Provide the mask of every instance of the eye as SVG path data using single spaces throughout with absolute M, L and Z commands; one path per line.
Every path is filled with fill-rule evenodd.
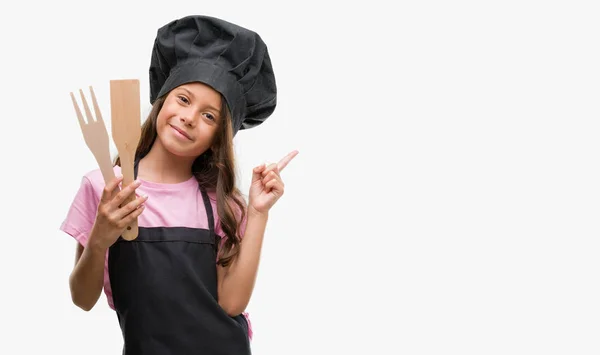
M 188 99 L 186 98 L 188 97 L 182 96 L 178 96 L 178 99 L 182 102 L 186 104 L 189 104 L 190 103 Z
M 210 113 L 204 113 L 204 116 L 208 118 L 209 120 L 214 121 L 215 121 L 215 116 Z

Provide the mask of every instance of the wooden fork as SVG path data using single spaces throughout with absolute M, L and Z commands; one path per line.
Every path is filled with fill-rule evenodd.
M 110 157 L 109 142 L 109 137 L 96 99 L 92 86 L 89 87 L 93 103 L 96 119 L 94 120 L 82 90 L 79 90 L 81 98 L 86 114 L 87 122 L 83 119 L 81 111 L 73 94 L 74 93 L 70 93 L 77 116 L 80 127 L 86 144 L 94 156 L 99 166 L 106 184 L 115 178 L 115 175 Z

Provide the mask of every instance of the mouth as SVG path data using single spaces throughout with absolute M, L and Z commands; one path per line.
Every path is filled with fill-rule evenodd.
M 170 125 L 176 133 L 177 134 L 191 141 L 192 139 L 186 132 L 182 130 L 175 126 L 171 125 Z

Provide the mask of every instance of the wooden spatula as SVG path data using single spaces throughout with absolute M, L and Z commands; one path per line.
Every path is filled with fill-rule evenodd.
M 112 136 L 120 158 L 123 180 L 122 184 L 123 188 L 134 182 L 134 164 L 135 154 L 141 134 L 141 120 L 139 80 L 132 80 L 111 80 L 110 84 Z M 136 220 L 123 232 L 122 237 L 126 240 L 132 240 L 138 237 L 138 225 Z M 135 199 L 135 195 L 133 195 L 122 204 L 126 204 Z

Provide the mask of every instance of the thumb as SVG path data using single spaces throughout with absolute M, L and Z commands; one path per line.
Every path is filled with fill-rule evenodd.
M 266 167 L 266 164 L 261 164 L 263 165 L 258 166 L 253 169 L 252 182 L 253 183 L 257 182 L 257 181 L 261 180 L 262 176 L 261 172 L 262 173 Z

